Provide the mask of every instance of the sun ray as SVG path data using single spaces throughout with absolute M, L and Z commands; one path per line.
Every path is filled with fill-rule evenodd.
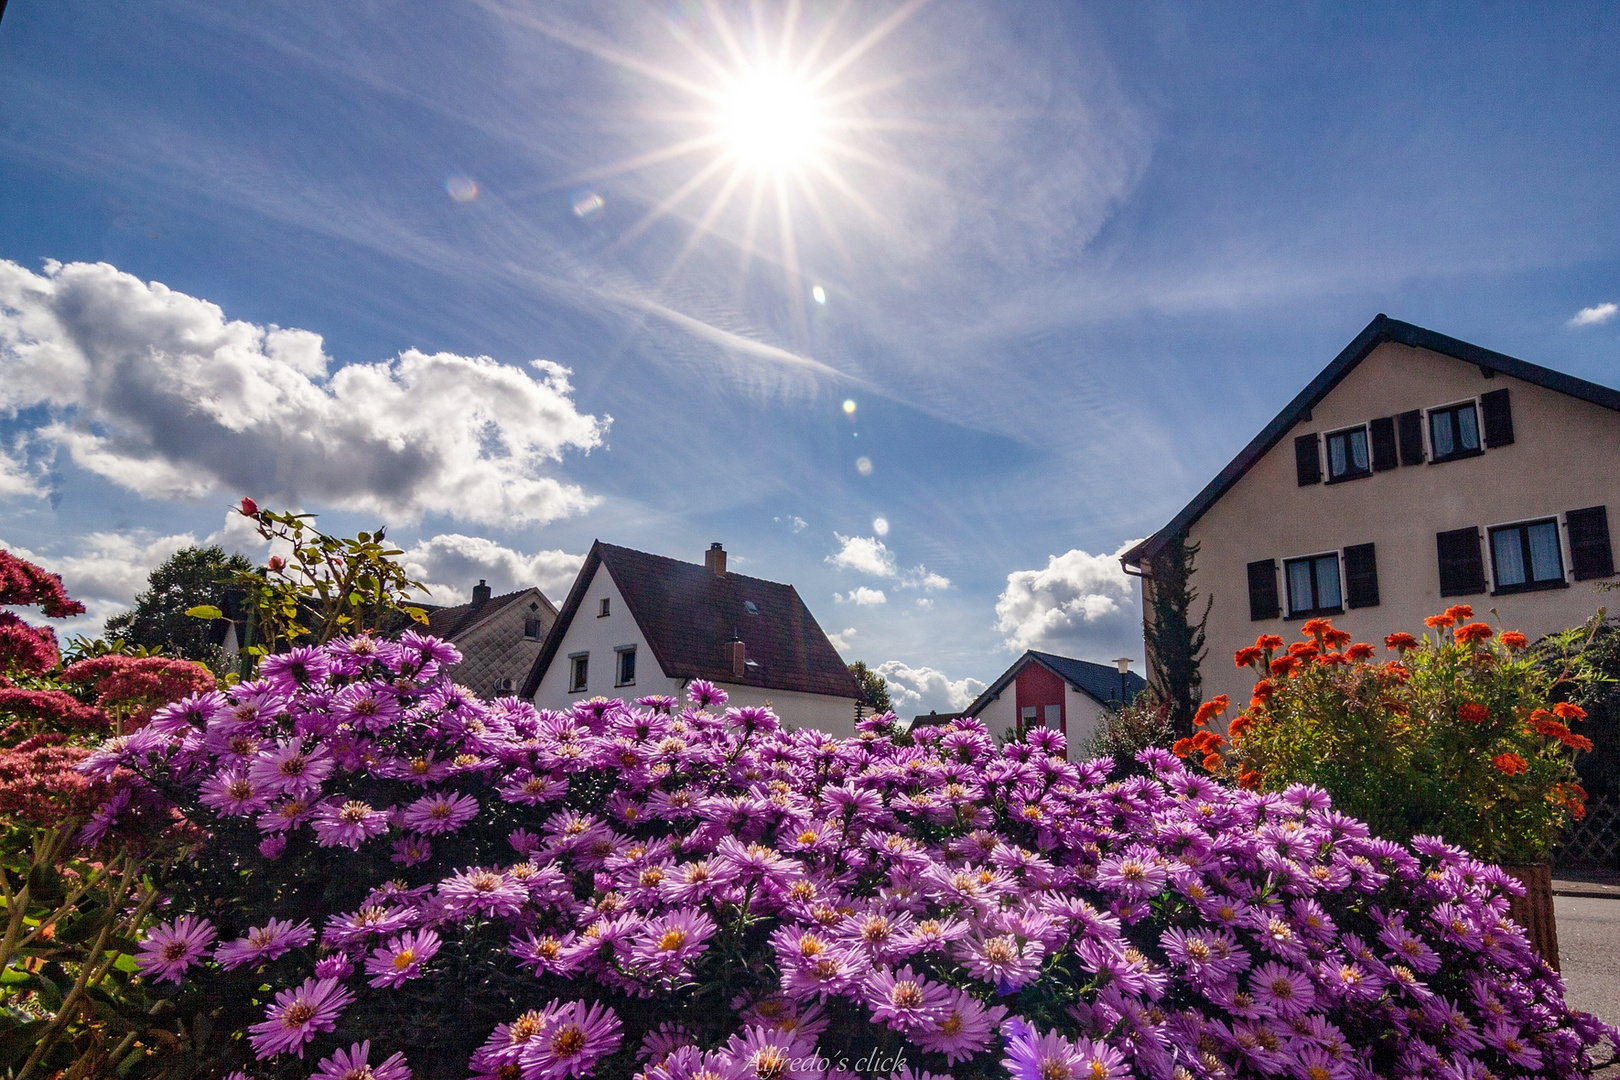
M 819 71 L 811 82 L 812 89 L 818 90 L 832 80 L 916 13 L 929 0 L 908 0 L 855 43 L 836 59 Z
M 729 164 L 725 158 L 716 158 L 668 195 L 625 231 L 603 251 L 608 254 L 621 249 L 652 227 L 655 222 L 685 201 L 687 196 L 708 182 L 709 178 Z
M 659 284 L 660 291 L 667 285 L 708 235 L 714 224 L 729 203 L 732 194 L 746 177 L 747 171 L 739 165 L 733 171 L 711 201 L 703 215 L 693 226 L 689 237 L 663 276 Z

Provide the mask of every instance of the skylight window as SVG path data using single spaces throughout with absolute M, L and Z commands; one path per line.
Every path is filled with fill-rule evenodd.
M 744 603 L 747 613 L 752 616 L 757 616 L 759 613 L 755 602 L 749 600 L 745 600 Z

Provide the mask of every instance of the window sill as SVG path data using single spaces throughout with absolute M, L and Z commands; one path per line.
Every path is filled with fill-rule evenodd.
M 1501 586 L 1492 591 L 1491 595 L 1495 596 L 1565 589 L 1570 587 L 1567 580 L 1561 578 L 1552 580 Z
M 1314 618 L 1342 615 L 1345 609 L 1341 607 L 1295 612 L 1284 617 L 1284 622 L 1307 620 Z
M 1483 449 L 1476 449 L 1460 451 L 1442 457 L 1432 457 L 1429 464 L 1437 464 L 1446 463 L 1458 460 L 1481 456 L 1485 453 Z
M 1335 477 L 1331 477 L 1324 482 L 1329 486 L 1356 480 L 1370 478 L 1373 474 L 1372 470 L 1349 473 Z

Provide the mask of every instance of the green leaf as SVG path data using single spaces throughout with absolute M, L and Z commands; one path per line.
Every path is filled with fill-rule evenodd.
M 223 612 L 218 606 L 205 604 L 192 607 L 186 610 L 185 614 L 190 617 L 210 620 L 224 618 Z
M 0 1035 L 0 1069 L 10 1070 L 21 1064 L 33 1049 L 37 1039 L 50 1024 L 50 1019 L 46 1018 L 24 1023 Z

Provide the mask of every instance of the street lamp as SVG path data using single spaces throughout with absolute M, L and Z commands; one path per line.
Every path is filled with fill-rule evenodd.
M 1120 657 L 1115 662 L 1121 676 L 1120 683 L 1120 699 L 1122 708 L 1127 704 L 1126 683 L 1126 676 L 1132 662 L 1131 658 Z

